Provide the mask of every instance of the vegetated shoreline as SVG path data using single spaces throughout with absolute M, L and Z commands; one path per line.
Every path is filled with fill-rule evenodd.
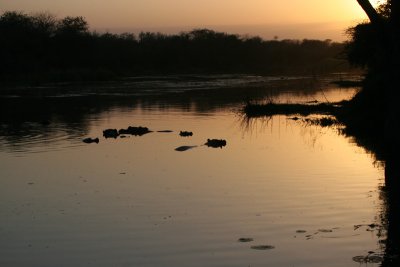
M 347 71 L 351 69 L 344 55 L 346 43 L 333 42 L 329 40 L 265 40 L 258 36 L 244 36 L 206 29 L 196 29 L 171 35 L 154 32 L 143 32 L 137 35 L 130 33 L 117 34 L 109 33 L 98 33 L 89 29 L 89 23 L 82 17 L 72 17 L 58 18 L 48 12 L 31 15 L 15 11 L 0 12 L 0 55 L 2 62 L 0 69 L 0 84 L 11 83 L 39 85 L 46 82 L 87 81 L 99 81 L 118 80 L 122 77 L 141 75 L 157 75 L 191 73 L 207 74 L 220 73 L 251 73 L 272 75 L 281 73 L 294 74 L 315 74 L 332 72 Z
M 163 75 L 192 73 L 201 74 L 235 74 L 240 73 L 268 75 L 316 75 L 334 72 L 348 72 L 353 69 L 348 62 L 345 53 L 346 43 L 337 43 L 330 40 L 264 40 L 257 36 L 250 37 L 204 29 L 196 29 L 178 34 L 168 35 L 159 33 L 143 32 L 137 36 L 131 33 L 117 34 L 108 33 L 100 34 L 89 30 L 89 23 L 82 17 L 72 17 L 58 18 L 48 13 L 42 13 L 31 15 L 16 11 L 5 11 L 0 16 L 0 56 L 2 60 L 0 67 L 0 88 L 17 85 L 39 87 L 49 83 L 72 82 L 82 83 L 98 81 L 120 81 L 129 76 L 150 75 Z M 354 121 L 355 129 L 364 128 L 363 123 L 356 124 L 361 115 L 350 112 L 353 106 L 357 105 L 356 101 L 341 104 L 340 112 L 329 105 L 313 107 L 315 113 L 333 112 L 344 122 Z M 302 107 L 284 106 L 270 106 L 268 113 L 300 110 Z M 384 129 L 382 124 L 374 127 Z M 261 109 L 253 106 L 252 111 Z
M 323 127 L 337 125 L 341 125 L 340 133 L 354 140 L 357 144 L 365 149 L 374 156 L 377 161 L 384 162 L 392 155 L 388 151 L 383 129 L 384 125 L 376 125 L 377 120 L 383 123 L 384 118 L 384 114 L 378 110 L 372 114 L 360 114 L 354 113 L 354 106 L 357 105 L 357 98 L 329 103 L 275 103 L 271 102 L 265 103 L 255 103 L 249 102 L 242 108 L 242 112 L 247 119 L 266 117 L 277 115 L 285 115 L 294 120 L 301 120 L 296 116 L 306 117 L 310 115 L 322 115 L 325 117 L 314 119 L 307 118 L 302 120 L 309 123 L 319 125 Z M 348 84 L 358 84 L 358 82 L 353 83 L 349 80 Z M 374 116 L 374 118 L 369 118 L 366 116 Z

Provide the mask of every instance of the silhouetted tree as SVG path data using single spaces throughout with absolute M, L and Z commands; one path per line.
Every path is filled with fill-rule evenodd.
M 400 74 L 400 0 L 388 0 L 375 9 L 368 0 L 357 0 L 369 18 L 370 22 L 357 25 L 351 29 L 352 39 L 348 47 L 348 56 L 351 63 L 367 67 L 368 72 L 364 84 L 363 89 L 353 101 L 354 112 L 370 117 L 364 120 L 370 129 L 375 129 L 382 137 L 386 143 L 386 149 L 388 154 L 395 154 L 394 148 L 398 149 L 400 144 L 396 132 L 400 125 L 398 117 L 400 113 L 397 96 L 400 84 L 399 80 Z
M 63 19 L 57 23 L 57 25 L 56 34 L 65 35 L 80 35 L 88 33 L 89 28 L 88 24 L 83 17 L 70 17 L 68 16 Z
M 400 107 L 397 96 L 400 88 L 400 0 L 387 0 L 375 10 L 368 0 L 357 0 L 368 16 L 370 22 L 357 25 L 351 29 L 352 38 L 348 48 L 348 55 L 351 62 L 367 68 L 367 73 L 362 90 L 349 105 L 352 120 L 350 124 L 359 139 L 375 139 L 374 148 L 385 162 L 385 188 L 381 191 L 385 197 L 386 205 L 383 216 L 387 232 L 387 239 L 385 243 L 385 255 L 382 267 L 399 266 L 400 262 L 399 251 L 400 247 L 399 234 L 399 218 L 398 214 L 399 206 L 400 171 L 399 164 L 399 154 L 400 144 L 398 136 L 398 130 L 400 126 Z

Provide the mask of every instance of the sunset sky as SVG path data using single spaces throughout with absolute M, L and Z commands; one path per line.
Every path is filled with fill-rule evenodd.
M 305 38 L 342 40 L 346 39 L 345 32 L 346 28 L 367 18 L 355 0 L 239 0 L 104 0 L 0 0 L 0 11 L 18 10 L 28 13 L 47 11 L 59 17 L 68 16 L 84 16 L 89 23 L 92 30 L 118 32 L 160 31 L 166 33 L 175 33 L 192 29 L 205 27 L 220 31 L 243 34 L 258 35 L 266 39 L 272 39 L 275 35 L 282 39 L 300 39 Z

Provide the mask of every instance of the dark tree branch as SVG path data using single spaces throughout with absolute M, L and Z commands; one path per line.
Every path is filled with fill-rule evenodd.
M 357 1 L 362 8 L 364 10 L 371 22 L 372 23 L 379 23 L 382 19 L 382 18 L 375 9 L 372 5 L 369 0 L 357 0 Z

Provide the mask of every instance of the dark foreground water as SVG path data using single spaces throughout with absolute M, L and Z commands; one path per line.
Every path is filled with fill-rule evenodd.
M 385 206 L 380 197 L 384 174 L 379 164 L 351 140 L 339 134 L 340 129 L 307 125 L 283 116 L 246 120 L 237 110 L 248 100 L 289 102 L 334 101 L 351 98 L 356 88 L 341 89 L 327 83 L 298 77 L 215 76 L 209 77 L 135 78 L 119 84 L 64 85 L 36 88 L 18 88 L 4 89 L 1 97 L 0 150 L 0 266 L 18 267 L 87 266 L 333 266 L 364 266 L 379 266 L 386 237 L 382 223 Z M 105 140 L 101 132 L 108 128 L 121 129 L 130 126 L 144 126 L 154 131 L 145 135 Z M 228 144 L 220 149 L 204 146 L 208 138 L 224 139 Z M 99 137 L 99 143 L 84 144 L 82 138 Z M 194 136 L 180 137 L 179 131 L 192 131 Z M 174 149 L 185 145 L 192 148 L 182 152 Z

